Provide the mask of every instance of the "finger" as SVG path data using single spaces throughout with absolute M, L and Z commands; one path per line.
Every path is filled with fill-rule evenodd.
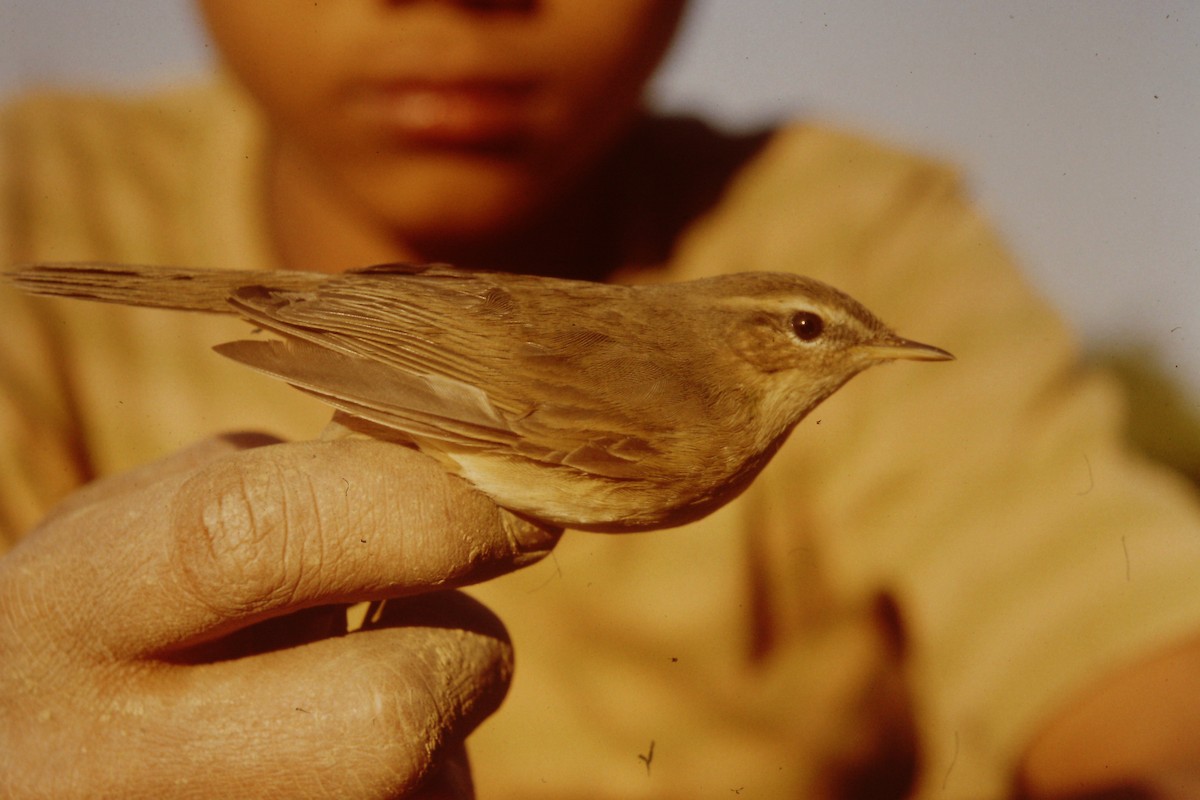
M 95 502 L 61 516 L 25 547 L 16 547 L 5 564 L 19 593 L 22 575 L 39 575 L 39 585 L 26 586 L 24 600 L 38 611 L 50 637 L 117 658 L 136 657 L 219 636 L 270 616 L 318 605 L 407 594 L 479 580 L 539 558 L 552 547 L 559 535 L 513 517 L 425 456 L 409 448 L 368 440 L 278 444 L 230 453 L 207 462 L 198 472 L 183 472 L 131 490 L 117 503 Z
M 193 472 L 204 464 L 228 453 L 281 442 L 277 437 L 255 432 L 235 432 L 206 439 L 176 452 L 167 457 L 139 467 L 94 481 L 84 486 L 53 507 L 41 522 L 42 525 L 98 501 L 108 502 L 173 476 Z
M 186 666 L 155 662 L 115 672 L 100 692 L 111 698 L 96 736 L 89 741 L 95 773 L 63 777 L 84 783 L 93 796 L 124 796 L 126 787 L 136 786 L 144 796 L 403 797 L 423 785 L 430 791 L 455 785 L 430 774 L 502 700 L 512 672 L 512 648 L 500 623 L 480 605 L 459 593 L 438 593 L 391 603 L 382 621 L 352 634 L 234 660 Z M 59 757 L 48 746 L 46 758 Z
M 469 760 L 464 745 L 460 742 L 448 746 L 431 773 L 426 777 L 419 790 L 412 796 L 412 800 L 471 800 L 475 797 L 474 786 L 469 767 Z

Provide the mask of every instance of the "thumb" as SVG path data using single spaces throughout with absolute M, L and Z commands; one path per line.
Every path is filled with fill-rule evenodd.
M 559 533 L 515 517 L 414 449 L 371 440 L 346 440 L 278 444 L 221 454 L 194 470 L 168 471 L 164 479 L 121 486 L 120 492 L 63 510 L 10 553 L 19 574 L 38 575 L 40 583 L 69 591 L 75 602 L 92 610 L 86 618 L 120 621 L 103 627 L 82 623 L 77 630 L 65 631 L 81 647 L 123 658 L 151 655 L 213 638 L 261 620 L 313 606 L 409 595 L 476 582 L 537 560 L 553 548 Z M 60 624 L 72 625 L 79 615 L 64 615 Z M 89 547 L 79 548 L 80 535 L 87 537 Z

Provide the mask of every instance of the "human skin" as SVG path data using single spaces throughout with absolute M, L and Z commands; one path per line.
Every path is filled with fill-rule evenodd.
M 143 468 L 91 485 L 62 503 L 0 563 L 0 793 L 7 797 L 216 797 L 249 796 L 332 797 L 468 796 L 461 739 L 498 705 L 507 689 L 513 654 L 502 625 L 475 601 L 445 590 L 515 568 L 550 552 L 558 534 L 517 520 L 415 450 L 368 440 L 267 444 L 263 436 L 212 439 Z M 345 605 L 380 596 L 401 597 L 364 628 L 345 635 Z
M 464 796 L 470 793 L 460 741 L 504 696 L 512 651 L 497 621 L 467 599 L 439 594 L 434 604 L 390 603 L 373 629 L 340 637 L 342 604 L 369 597 L 415 595 L 489 577 L 537 558 L 553 547 L 555 532 L 517 528 L 489 502 L 408 449 L 362 441 L 246 447 L 244 439 L 205 443 L 138 471 L 84 488 L 51 515 L 0 564 L 0 794 L 143 796 Z M 374 261 L 495 258 L 494 266 L 530 255 L 517 240 L 544 244 L 551 229 L 574 248 L 587 247 L 577 224 L 591 213 L 585 175 L 637 115 L 642 85 L 670 40 L 682 2 L 351 2 L 324 4 L 209 0 L 202 9 L 229 64 L 264 108 L 271 138 L 266 204 L 280 261 L 293 268 L 335 270 Z
M 509 645 L 485 611 L 455 600 L 438 620 L 430 607 L 389 606 L 380 629 L 338 637 L 332 604 L 383 594 L 414 595 L 512 568 L 553 546 L 551 533 L 514 546 L 487 506 L 475 506 L 454 482 L 400 447 L 378 452 L 367 441 L 333 444 L 315 461 L 309 444 L 253 448 L 218 441 L 83 491 L 0 563 L 0 782 L 0 795 L 51 778 L 66 795 L 181 796 L 402 796 L 444 754 L 450 755 L 474 723 L 500 700 L 509 667 Z M 338 3 L 202 0 L 201 7 L 227 64 L 264 110 L 270 134 L 266 208 L 277 256 L 284 267 L 331 271 L 397 259 L 569 274 L 585 262 L 595 241 L 603 159 L 638 114 L 641 90 L 678 21 L 682 0 L 581 3 L 576 0 L 342 0 Z M 1152 785 L 1145 776 L 1168 772 L 1175 786 L 1200 759 L 1200 643 L 1194 641 L 1102 679 L 1065 705 L 1030 742 L 1020 777 L 1029 796 L 1053 796 L 1117 785 Z M 198 549 L 211 574 L 153 555 L 207 541 L 213 534 L 180 522 L 225 508 L 217 538 L 230 546 Z M 259 490 L 231 507 L 213 487 L 214 476 Z M 342 482 L 375 488 L 349 506 Z M 266 647 L 252 657 L 203 661 Z M 235 632 L 256 620 L 254 641 Z M 370 710 L 385 708 L 382 727 Z
M 226 63 L 267 114 L 273 137 L 269 210 L 280 255 L 287 266 L 330 271 L 390 260 L 446 260 L 461 266 L 519 266 L 522 271 L 567 270 L 587 250 L 587 226 L 600 194 L 588 176 L 639 113 L 644 85 L 668 46 L 683 9 L 683 0 L 615 0 L 599 4 L 557 0 L 489 2 L 390 2 L 294 3 L 278 0 L 249 4 L 231 0 L 201 0 L 200 6 Z M 550 250 L 560 257 L 545 265 Z

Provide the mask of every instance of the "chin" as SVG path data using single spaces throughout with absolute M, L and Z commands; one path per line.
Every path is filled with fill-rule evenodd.
M 457 163 L 442 158 L 442 163 L 407 165 L 403 168 L 376 171 L 355 182 L 354 192 L 376 217 L 388 221 L 404 239 L 414 242 L 430 242 L 493 239 L 525 227 L 555 195 L 554 187 L 515 165 L 461 160 Z

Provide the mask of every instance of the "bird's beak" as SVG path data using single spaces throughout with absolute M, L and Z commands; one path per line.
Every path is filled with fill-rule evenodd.
M 936 361 L 954 360 L 955 356 L 941 348 L 897 337 L 890 337 L 878 342 L 864 346 L 863 350 L 867 356 L 878 361 L 903 360 Z

